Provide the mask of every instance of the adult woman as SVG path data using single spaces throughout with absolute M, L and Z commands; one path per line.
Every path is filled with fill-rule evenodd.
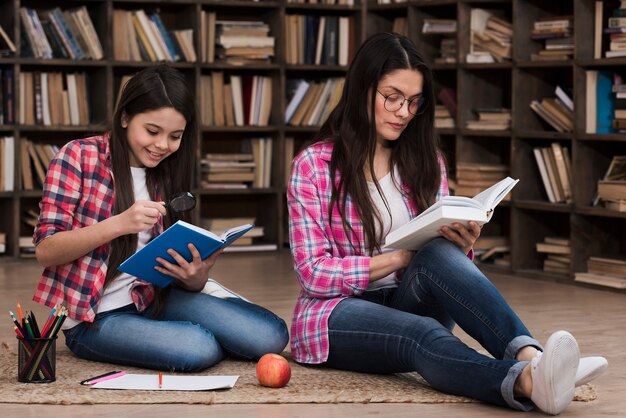
M 445 392 L 473 397 L 484 401 L 521 410 L 530 410 L 534 405 L 547 413 L 558 414 L 572 401 L 579 358 L 577 342 L 568 332 L 560 331 L 551 336 L 541 356 L 542 346 L 535 340 L 489 280 L 472 264 L 472 247 L 481 232 L 476 223 L 450 225 L 441 229 L 441 236 L 417 251 L 381 251 L 381 244 L 387 234 L 448 193 L 444 161 L 439 152 L 433 128 L 434 100 L 432 73 L 407 37 L 386 33 L 372 36 L 359 49 L 348 71 L 342 97 L 318 135 L 322 140 L 306 149 L 294 159 L 288 194 L 291 245 L 295 268 L 302 289 L 296 305 L 292 325 L 292 353 L 296 361 L 358 371 L 383 373 L 417 371 L 434 387 Z M 456 322 L 488 351 L 494 358 L 477 353 L 451 333 Z M 593 367 L 584 367 L 586 378 L 606 368 L 606 360 L 593 357 Z
M 255 359 L 268 352 L 280 352 L 287 343 L 288 335 L 284 321 L 265 309 L 240 298 L 219 299 L 201 292 L 218 255 L 202 260 L 196 248 L 188 244 L 193 258 L 189 263 L 173 250 L 169 249 L 177 264 L 157 257 L 159 271 L 176 278 L 175 287 L 161 289 L 128 274 L 120 274 L 117 268 L 123 261 L 178 219 L 188 217 L 167 210 L 163 201 L 189 188 L 196 147 L 196 113 L 193 98 L 181 73 L 166 64 L 142 70 L 125 85 L 114 115 L 112 132 L 101 136 L 71 141 L 60 150 L 49 168 L 40 207 L 40 216 L 34 237 L 37 258 L 45 269 L 33 300 L 51 306 L 65 304 L 70 316 L 63 326 L 67 345 L 77 356 L 88 359 L 158 369 L 182 371 L 197 371 L 213 365 L 229 354 Z

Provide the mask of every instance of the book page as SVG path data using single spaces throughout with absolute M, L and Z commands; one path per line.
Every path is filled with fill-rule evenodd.
M 249 224 L 245 224 L 239 226 L 233 227 L 225 231 L 220 237 L 221 240 L 225 242 L 230 238 L 242 232 L 242 231 L 246 231 L 252 228 L 255 225 Z
M 500 202 L 510 191 L 515 186 L 519 180 L 515 180 L 509 177 L 502 180 L 476 195 L 473 199 L 479 203 L 486 211 L 492 211 Z
M 217 235 L 210 231 L 204 229 L 195 225 L 191 224 L 181 220 L 180 219 L 177 223 L 194 231 L 214 239 L 218 241 L 223 241 L 223 238 Z

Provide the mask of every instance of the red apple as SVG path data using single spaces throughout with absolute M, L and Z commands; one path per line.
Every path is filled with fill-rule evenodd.
M 284 387 L 289 382 L 291 375 L 291 369 L 287 360 L 283 357 L 277 354 L 270 353 L 261 357 L 256 366 L 256 375 L 260 384 L 267 387 L 277 388 Z

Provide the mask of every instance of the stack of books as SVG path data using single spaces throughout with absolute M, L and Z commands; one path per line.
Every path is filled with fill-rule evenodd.
M 125 61 L 147 61 L 154 62 L 167 61 L 172 62 L 179 61 L 196 62 L 196 55 L 193 38 L 193 29 L 181 29 L 169 31 L 165 26 L 158 12 L 149 15 L 142 9 L 132 10 L 114 9 L 113 14 L 113 55 L 116 60 Z
M 621 212 L 626 211 L 626 156 L 614 156 L 611 161 L 607 170 L 603 178 L 598 181 L 598 186 L 597 195 L 593 204 L 597 204 L 601 200 L 607 209 L 619 211 Z
M 456 121 L 457 109 L 456 94 L 456 90 L 452 88 L 448 87 L 443 87 L 437 94 L 437 98 L 440 103 L 443 104 L 448 111 L 451 117 Z
M 536 251 L 539 253 L 546 254 L 546 258 L 544 259 L 543 270 L 545 272 L 564 274 L 569 274 L 571 259 L 571 247 L 569 239 L 562 237 L 545 237 L 543 242 L 536 243 Z
M 501 180 L 509 175 L 509 166 L 505 165 L 500 165 L 462 162 L 458 162 L 456 166 L 456 178 L 455 195 L 472 197 Z M 511 197 L 507 195 L 503 200 L 507 200 Z
M 247 188 L 255 180 L 255 171 L 256 165 L 254 159 L 254 155 L 251 153 L 207 153 L 201 161 L 203 179 L 201 183 L 202 187 L 206 189 L 220 188 L 221 189 L 236 189 Z
M 614 105 L 614 112 L 612 124 L 617 133 L 626 133 L 626 84 L 620 74 L 614 72 L 614 79 L 612 87 L 612 92 L 615 96 Z
M 424 19 L 424 23 L 422 29 L 422 33 L 428 35 L 442 35 L 440 46 L 440 53 L 438 57 L 435 57 L 435 63 L 456 63 L 457 59 L 457 44 L 456 40 L 457 26 L 457 21 L 450 19 Z
M 6 233 L 2 232 L 0 232 L 0 254 L 4 254 L 6 251 Z
M 324 80 L 309 81 L 302 79 L 292 79 L 287 81 L 288 104 L 285 113 L 285 123 L 292 126 L 318 126 L 325 121 L 340 99 L 345 80 L 344 78 L 331 78 Z
M 18 246 L 19 244 L 19 256 L 22 258 L 36 258 L 35 247 L 33 241 L 33 235 L 28 235 L 26 236 L 20 236 Z
M 573 182 L 572 178 L 571 161 L 569 152 L 567 148 L 563 147 L 558 143 L 552 143 L 550 147 L 535 147 L 533 151 L 548 200 L 552 203 L 556 203 L 565 202 L 570 203 L 572 200 L 572 186 Z
M 443 105 L 435 105 L 435 128 L 455 128 L 455 120 L 450 113 L 447 107 Z
M 606 58 L 622 57 L 626 57 L 626 1 L 620 1 L 620 7 L 613 10 L 611 15 L 607 20 L 607 26 L 604 32 L 609 34 L 609 47 L 605 54 Z
M 570 89 L 564 89 L 557 85 L 555 92 L 555 97 L 544 98 L 540 100 L 532 100 L 530 104 L 531 109 L 544 121 L 551 127 L 559 132 L 572 132 L 574 127 L 574 110 L 573 101 L 566 91 Z
M 61 58 L 77 60 L 86 59 L 100 60 L 104 57 L 103 49 L 86 6 L 82 6 L 64 11 L 57 7 L 53 9 L 38 13 L 35 9 L 21 7 L 19 12 L 22 29 L 25 38 L 21 45 L 22 47 L 21 56 L 43 59 Z
M 487 236 L 481 235 L 475 243 L 473 247 L 475 256 L 474 261 L 476 263 L 492 263 L 496 265 L 506 266 L 510 266 L 510 242 L 508 237 L 504 236 Z
M 588 273 L 579 272 L 575 274 L 575 281 L 579 282 L 595 284 L 620 289 L 626 289 L 626 259 L 621 255 L 619 256 L 605 256 L 601 257 L 593 256 L 588 258 L 587 265 Z
M 466 122 L 466 128 L 474 130 L 508 130 L 511 126 L 511 111 L 507 108 L 475 108 L 474 111 L 478 116 L 478 120 L 470 120 Z
M 540 19 L 534 22 L 534 26 L 531 35 L 531 39 L 544 42 L 544 48 L 535 54 L 531 54 L 531 61 L 556 60 L 564 60 L 571 59 L 574 53 L 573 26 L 573 16 L 568 15 L 566 16 L 553 16 Z
M 511 23 L 504 18 L 495 16 L 497 12 L 476 8 L 471 10 L 471 37 L 470 52 L 466 57 L 467 63 L 482 63 L 501 62 L 504 60 L 510 60 L 512 56 L 512 46 L 513 28 Z
M 270 29 L 269 25 L 262 21 L 232 21 L 218 20 L 216 23 L 216 51 L 220 60 L 233 64 L 246 64 L 263 61 L 269 62 L 275 53 L 275 38 L 269 35 Z

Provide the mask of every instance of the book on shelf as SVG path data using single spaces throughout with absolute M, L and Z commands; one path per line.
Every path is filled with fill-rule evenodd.
M 542 49 L 537 53 L 531 54 L 531 61 L 562 60 L 572 59 L 574 51 L 573 28 L 573 16 L 569 15 L 565 16 L 551 16 L 540 18 L 534 22 L 530 37 L 533 40 L 543 42 Z
M 15 140 L 13 136 L 5 136 L 0 138 L 0 151 L 1 155 L 0 162 L 2 163 L 0 167 L 0 179 L 2 180 L 0 183 L 0 190 L 6 192 L 14 191 L 15 185 Z
M 508 130 L 511 126 L 511 113 L 510 109 L 497 107 L 499 108 L 475 108 L 474 111 L 478 116 L 478 120 L 468 120 L 466 123 L 466 128 L 473 130 Z
M 425 243 L 439 236 L 438 231 L 442 226 L 458 222 L 466 225 L 470 221 L 476 222 L 480 225 L 487 223 L 491 218 L 496 207 L 519 181 L 508 177 L 481 192 L 472 198 L 459 196 L 447 196 L 443 197 L 406 224 L 387 235 L 384 247 L 389 248 L 417 250 Z
M 172 248 L 188 261 L 192 261 L 193 257 L 187 246 L 190 242 L 195 246 L 203 260 L 215 252 L 230 245 L 236 240 L 241 237 L 249 230 L 253 228 L 253 224 L 246 224 L 230 229 L 219 236 L 205 229 L 183 221 L 178 221 L 122 263 L 118 269 L 121 271 L 132 275 L 161 287 L 165 287 L 173 282 L 174 278 L 159 272 L 154 267 L 158 265 L 155 259 L 160 257 L 172 263 L 177 263 L 166 251 Z
M 603 256 L 590 256 L 587 261 L 587 268 L 589 273 L 606 275 L 620 277 L 626 280 L 626 258 L 622 255 L 607 255 Z
M 0 55 L 6 55 L 11 54 L 16 52 L 16 48 L 14 43 L 11 38 L 4 29 L 2 25 L 0 25 Z
M 470 14 L 470 50 L 466 57 L 467 63 L 488 62 L 499 62 L 510 59 L 512 55 L 512 37 L 513 31 L 512 24 L 501 15 L 501 11 L 493 10 L 487 10 L 479 8 L 472 8 Z

